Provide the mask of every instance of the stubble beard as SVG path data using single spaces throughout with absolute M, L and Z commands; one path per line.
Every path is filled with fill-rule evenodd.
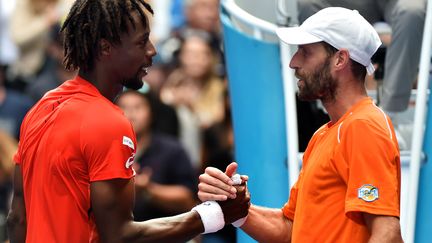
M 299 87 L 298 98 L 303 101 L 312 101 L 320 99 L 323 102 L 331 102 L 335 100 L 338 84 L 337 80 L 333 78 L 330 72 L 330 58 L 327 58 L 321 66 L 320 66 L 311 73 L 307 74 L 302 74 L 298 73 L 296 74 L 303 82 L 303 86 Z

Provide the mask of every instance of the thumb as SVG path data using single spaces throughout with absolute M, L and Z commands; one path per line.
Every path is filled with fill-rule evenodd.
M 226 169 L 225 174 L 230 177 L 232 177 L 235 173 L 237 169 L 238 165 L 236 162 L 233 162 L 229 164 Z

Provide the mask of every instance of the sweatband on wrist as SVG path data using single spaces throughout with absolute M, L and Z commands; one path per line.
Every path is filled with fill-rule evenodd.
M 200 216 L 204 227 L 204 231 L 202 234 L 212 233 L 218 231 L 224 227 L 225 225 L 224 215 L 220 206 L 217 202 L 213 201 L 207 201 L 198 205 L 191 209 L 191 211 L 197 211 Z
M 244 224 L 247 219 L 248 216 L 246 216 L 244 217 L 239 219 L 233 222 L 232 225 L 235 227 L 240 227 Z
M 244 217 L 239 219 L 233 222 L 232 225 L 235 227 L 241 227 L 245 222 L 247 218 L 247 216 Z M 234 184 L 232 185 L 240 185 L 242 182 L 241 176 L 238 174 L 236 174 L 231 177 L 231 180 L 232 178 Z

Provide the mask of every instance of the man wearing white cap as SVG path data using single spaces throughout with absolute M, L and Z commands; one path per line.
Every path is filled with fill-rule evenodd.
M 351 9 L 356 9 L 372 24 L 379 22 L 384 21 L 390 25 L 392 34 L 392 38 L 391 42 L 387 47 L 384 66 L 384 74 L 380 102 L 380 106 L 386 111 L 391 113 L 393 117 L 397 118 L 398 113 L 407 109 L 413 83 L 417 76 L 426 11 L 426 0 L 353 0 L 297 0 L 298 4 L 299 19 L 300 23 L 316 12 L 327 7 L 343 7 Z
M 303 166 L 298 180 L 291 190 L 289 201 L 280 209 L 272 209 L 251 205 L 249 209 L 249 213 L 241 229 L 260 242 L 402 242 L 399 219 L 400 213 L 400 155 L 392 123 L 386 114 L 374 104 L 371 98 L 367 96 L 364 84 L 366 72 L 370 74 L 375 72 L 370 59 L 381 43 L 375 30 L 357 11 L 343 8 L 326 8 L 311 16 L 300 27 L 282 28 L 278 29 L 277 33 L 280 39 L 289 44 L 299 45 L 291 61 L 290 65 L 298 78 L 299 98 L 306 100 L 321 100 L 330 117 L 331 121 L 319 128 L 311 139 L 303 157 Z M 233 197 L 230 177 L 237 168 L 237 163 L 232 163 L 224 173 L 214 168 L 207 168 L 206 173 L 200 176 L 199 194 L 200 200 L 223 200 L 229 197 Z

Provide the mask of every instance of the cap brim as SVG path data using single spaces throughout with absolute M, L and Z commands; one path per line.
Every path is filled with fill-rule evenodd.
M 288 44 L 297 45 L 301 45 L 305 44 L 316 43 L 322 41 L 321 39 L 305 31 L 303 28 L 299 27 L 281 27 L 283 28 L 278 28 L 276 31 L 277 36 L 284 42 Z

